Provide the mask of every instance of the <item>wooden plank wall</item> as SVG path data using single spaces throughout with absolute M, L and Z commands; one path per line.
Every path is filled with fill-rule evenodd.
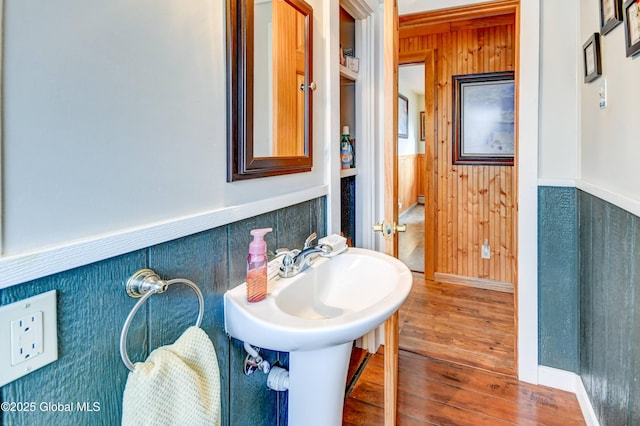
M 437 58 L 436 157 L 436 237 L 435 272 L 514 283 L 514 208 L 513 167 L 452 165 L 452 76 L 457 75 L 514 70 L 515 58 L 515 15 L 511 14 L 498 17 L 482 18 L 443 24 L 400 29 L 400 63 L 419 62 L 427 49 L 435 49 Z M 489 260 L 481 259 L 481 246 L 486 238 L 491 246 L 491 256 Z
M 418 158 L 416 154 L 411 155 L 398 156 L 398 201 L 402 207 L 399 206 L 399 215 L 405 212 L 412 206 L 417 203 L 418 189 Z
M 299 156 L 304 155 L 304 121 L 305 99 L 304 92 L 299 90 L 290 90 L 300 86 L 304 81 L 305 59 L 305 17 L 288 4 L 282 1 L 273 2 L 273 13 L 272 17 L 273 39 L 279 41 L 273 44 L 273 112 L 274 116 L 272 156 Z M 295 29 L 296 37 L 289 37 L 277 36 L 283 34 L 290 34 L 291 28 Z
M 417 203 L 419 195 L 425 195 L 425 172 L 426 168 L 425 159 L 425 154 L 418 154 L 398 156 L 398 201 L 403 205 L 399 210 L 399 214 L 403 213 L 413 205 Z

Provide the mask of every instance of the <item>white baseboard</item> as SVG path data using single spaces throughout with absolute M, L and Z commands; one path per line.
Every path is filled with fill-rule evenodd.
M 567 371 L 544 366 L 538 366 L 538 384 L 569 392 L 574 393 L 577 399 L 587 426 L 601 426 L 596 416 L 580 376 L 572 372 Z
M 580 379 L 575 373 L 545 366 L 538 366 L 538 380 L 540 385 L 542 385 L 569 392 L 576 393 L 576 379 Z
M 576 375 L 576 395 L 577 399 L 582 411 L 587 426 L 600 426 L 599 422 L 584 386 L 580 377 Z

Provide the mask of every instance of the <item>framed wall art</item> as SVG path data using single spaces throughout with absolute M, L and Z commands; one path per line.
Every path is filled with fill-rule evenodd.
M 408 138 L 408 99 L 404 96 L 398 93 L 398 138 Z
M 629 57 L 638 54 L 640 51 L 640 0 L 628 0 L 624 2 L 622 10 L 624 20 L 626 49 L 626 56 Z
M 595 33 L 583 44 L 583 69 L 584 83 L 588 83 L 598 78 L 602 74 L 601 63 L 600 46 L 599 33 Z
M 513 165 L 515 145 L 515 88 L 513 71 L 453 76 L 453 164 L 488 165 Z
M 623 19 L 622 14 L 621 0 L 600 0 L 600 21 L 601 27 L 600 32 L 603 36 L 614 29 L 617 25 L 621 23 Z

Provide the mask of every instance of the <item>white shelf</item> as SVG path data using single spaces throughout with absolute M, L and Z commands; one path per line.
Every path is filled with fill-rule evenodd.
M 357 175 L 357 168 L 351 168 L 349 169 L 341 169 L 340 173 L 340 177 L 343 178 Z
M 344 66 L 339 64 L 339 68 L 341 77 L 343 77 L 352 81 L 357 81 L 358 79 L 358 73 L 355 72 L 350 70 Z

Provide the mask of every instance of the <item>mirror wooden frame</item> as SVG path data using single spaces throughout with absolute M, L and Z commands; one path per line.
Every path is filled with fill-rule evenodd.
M 312 59 L 313 9 L 304 0 L 285 0 L 305 17 L 306 27 L 305 88 L 306 92 L 305 101 L 304 156 L 258 157 L 254 156 L 253 93 L 253 74 L 254 0 L 227 0 L 226 25 L 227 51 L 227 182 L 231 181 L 311 171 L 313 163 L 312 154 Z

